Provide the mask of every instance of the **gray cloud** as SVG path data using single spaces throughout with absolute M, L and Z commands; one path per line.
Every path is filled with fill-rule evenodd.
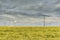
M 51 0 L 46 0 L 44 1 L 44 0 L 38 0 L 36 1 L 36 0 L 18 0 L 16 1 L 16 0 L 0 0 L 1 1 L 0 5 L 1 5 L 0 10 L 5 10 L 5 9 L 8 9 L 6 11 L 10 10 L 10 9 L 14 9 L 12 10 L 12 13 L 9 14 L 16 14 L 17 13 L 18 14 L 18 13 L 22 15 L 25 15 L 25 16 L 34 16 L 34 15 L 39 17 L 41 14 L 49 14 L 49 13 L 53 13 L 55 15 L 53 12 L 57 12 L 57 13 L 59 12 L 59 7 L 58 10 L 57 9 L 55 10 L 54 6 L 55 6 L 56 3 L 59 2 L 59 0 L 56 1 L 56 0 L 52 0 L 52 1 Z M 33 14 L 33 13 L 29 13 L 32 12 L 32 10 L 35 10 L 33 11 L 34 12 L 34 11 L 39 11 L 36 14 Z M 16 13 L 13 10 L 17 11 L 16 10 L 19 10 L 20 11 L 20 13 L 19 12 L 18 13 L 17 12 Z M 20 10 L 24 10 L 21 12 Z M 30 11 L 28 12 L 28 10 Z M 25 11 L 25 13 L 23 13 Z M 32 4 L 33 3 L 33 4 Z M 26 10 L 26 11 L 25 10 Z M 4 12 L 4 11 L 3 11 Z M 58 11 L 58 12 L 57 12 Z M 39 14 L 40 13 L 40 14 Z
M 10 19 L 9 20 L 11 19 L 16 20 L 20 19 L 18 20 L 22 20 L 25 16 L 26 20 L 29 18 L 40 18 L 44 15 L 51 17 L 51 16 L 56 17 L 60 17 L 60 5 L 59 7 L 60 3 L 60 0 L 0 0 L 0 15 L 2 15 L 0 18 L 2 20 L 6 19 L 6 20 Z M 19 15 L 20 15 L 20 16 L 19 17 Z M 14 19 L 14 18 L 15 18 L 16 19 Z

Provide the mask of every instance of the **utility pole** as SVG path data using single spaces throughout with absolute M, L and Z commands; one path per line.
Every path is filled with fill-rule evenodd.
M 43 25 L 45 28 L 45 14 L 43 17 Z
M 45 28 L 46 24 L 46 17 L 49 17 L 49 15 L 42 15 L 43 17 L 43 25 Z

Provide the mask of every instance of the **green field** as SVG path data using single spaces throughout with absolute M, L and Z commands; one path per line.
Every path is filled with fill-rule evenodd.
M 60 27 L 0 27 L 0 40 L 60 40 Z

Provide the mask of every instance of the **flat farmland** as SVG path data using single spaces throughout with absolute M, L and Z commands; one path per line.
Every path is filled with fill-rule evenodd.
M 0 40 L 60 40 L 60 27 L 0 27 Z

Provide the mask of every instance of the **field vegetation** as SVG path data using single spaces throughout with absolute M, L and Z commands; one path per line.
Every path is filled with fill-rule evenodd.
M 60 40 L 60 27 L 0 27 L 0 40 Z

